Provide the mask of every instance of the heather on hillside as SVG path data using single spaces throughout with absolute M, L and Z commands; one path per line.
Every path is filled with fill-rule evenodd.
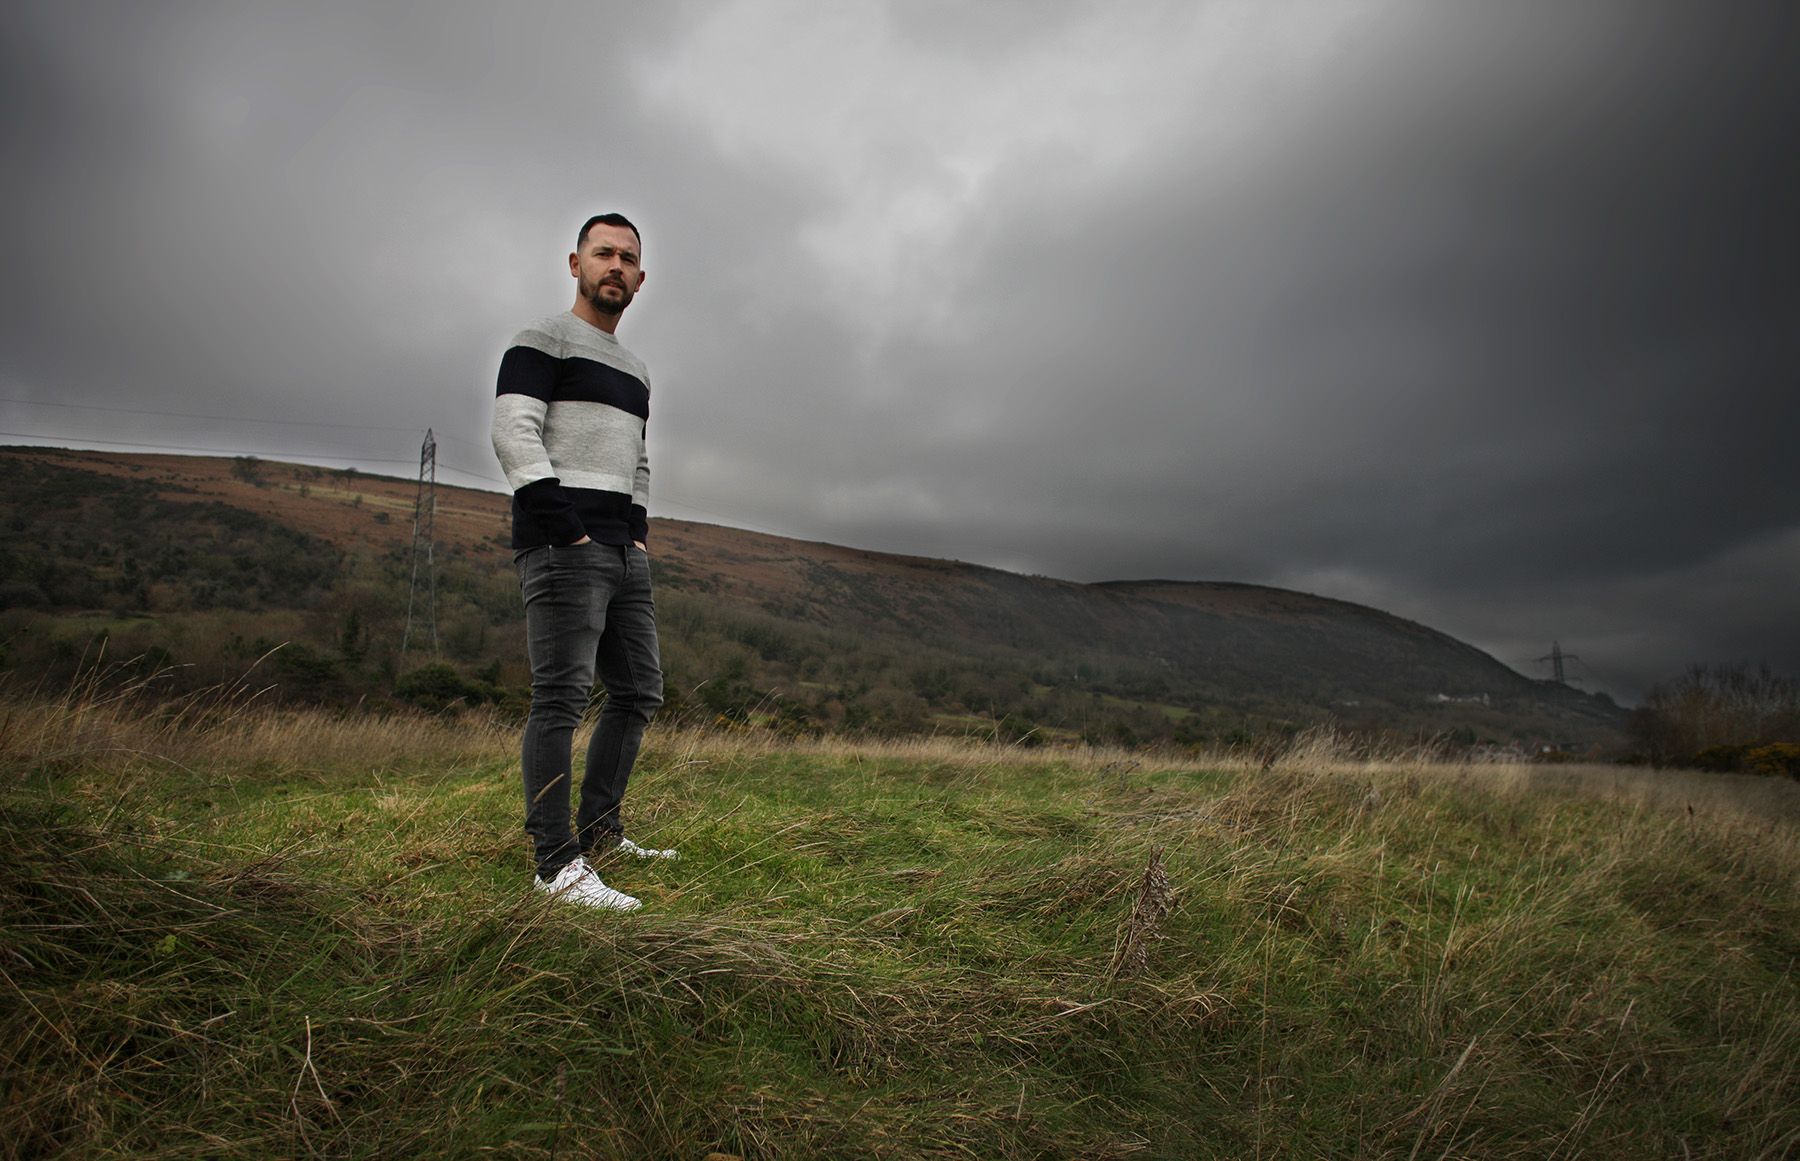
M 888 555 L 660 518 L 651 537 L 670 701 L 664 718 L 702 725 L 753 724 L 786 736 L 955 734 L 1030 745 L 1269 746 L 1318 725 L 1356 732 L 1373 742 L 1434 737 L 1449 743 L 1622 743 L 1623 713 L 1607 700 L 1527 678 L 1447 635 L 1363 606 L 1253 585 L 1145 583 L 1082 585 L 951 562 Z M 517 708 L 526 693 L 521 611 L 508 547 L 506 496 L 441 487 L 434 524 L 435 615 L 427 620 L 412 543 L 416 482 L 291 464 L 9 448 L 0 514 L 15 529 L 0 557 L 0 670 L 59 689 L 103 652 L 113 660 L 148 657 L 174 695 L 237 679 L 252 665 L 270 701 L 383 709 L 402 704 L 443 708 L 459 682 L 469 701 Z M 98 537 L 71 543 L 51 497 L 72 496 Z
M 113 479 L 42 462 L 10 475 L 5 489 L 5 540 L 0 552 L 0 607 L 243 609 L 303 605 L 315 601 L 339 579 L 340 555 L 326 540 L 295 531 L 275 519 L 139 479 Z

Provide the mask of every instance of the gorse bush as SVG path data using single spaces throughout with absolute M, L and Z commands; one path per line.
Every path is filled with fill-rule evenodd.
M 1741 768 L 1751 773 L 1772 776 L 1786 776 L 1800 781 L 1800 743 L 1778 743 L 1749 749 L 1743 756 Z

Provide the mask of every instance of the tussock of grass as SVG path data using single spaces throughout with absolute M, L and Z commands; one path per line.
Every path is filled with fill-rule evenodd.
M 92 767 L 133 770 L 203 765 L 223 770 L 280 772 L 414 768 L 431 764 L 452 765 L 490 757 L 517 740 L 515 731 L 491 717 L 444 718 L 422 715 L 386 716 L 305 709 L 278 710 L 262 706 L 254 669 L 240 681 L 171 699 L 160 696 L 163 672 L 140 672 L 135 659 L 107 665 L 101 657 L 65 693 L 47 697 L 40 690 L 0 697 L 0 761 L 7 770 L 49 773 Z
M 1658 774 L 1457 767 L 1426 750 L 1360 755 L 1318 736 L 1285 753 L 1190 761 L 1087 751 L 1061 754 L 943 742 L 787 744 L 752 735 L 653 733 L 629 805 L 637 837 L 683 849 L 679 863 L 606 863 L 602 873 L 649 904 L 631 917 L 557 907 L 530 890 L 511 731 L 490 723 L 275 713 L 224 697 L 180 717 L 95 690 L 0 706 L 0 1151 L 103 1157 L 430 1155 L 742 1157 L 1781 1157 L 1800 1147 L 1799 881 L 1793 807 L 1668 793 Z

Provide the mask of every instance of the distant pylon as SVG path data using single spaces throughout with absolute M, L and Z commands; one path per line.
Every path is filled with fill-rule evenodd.
M 1560 642 L 1553 642 L 1551 654 L 1535 659 L 1539 662 L 1550 661 L 1553 665 L 1553 682 L 1565 685 L 1569 683 L 1565 676 L 1564 665 L 1564 660 L 1580 660 L 1578 655 L 1564 653 L 1560 647 Z
M 422 638 L 428 624 L 432 656 L 438 655 L 438 640 L 435 610 L 435 563 L 434 540 L 435 492 L 435 440 L 432 430 L 428 428 L 420 451 L 420 470 L 413 525 L 412 572 L 406 625 L 401 652 L 406 653 L 415 624 L 415 608 L 420 606 L 419 596 L 421 565 L 425 574 L 426 594 L 417 618 Z

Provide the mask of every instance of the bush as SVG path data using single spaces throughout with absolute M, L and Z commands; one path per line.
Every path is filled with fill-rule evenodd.
M 1782 742 L 1751 749 L 1744 757 L 1742 768 L 1751 773 L 1769 776 L 1786 776 L 1800 781 L 1800 743 Z
M 305 702 L 322 702 L 342 699 L 347 693 L 339 658 L 298 642 L 288 642 L 275 651 L 271 659 L 271 665 L 278 684 L 284 697 Z
M 493 685 L 465 677 L 448 664 L 433 663 L 408 672 L 398 679 L 394 688 L 395 695 L 401 700 L 434 712 L 442 712 L 458 704 L 475 705 L 490 703 L 499 704 L 506 700 L 506 692 Z
M 49 604 L 49 599 L 43 589 L 29 581 L 15 580 L 0 583 L 0 608 L 41 608 Z
M 1745 769 L 1745 759 L 1752 747 L 1745 745 L 1730 744 L 1709 747 L 1693 755 L 1687 765 L 1699 770 L 1723 773 L 1736 772 Z

